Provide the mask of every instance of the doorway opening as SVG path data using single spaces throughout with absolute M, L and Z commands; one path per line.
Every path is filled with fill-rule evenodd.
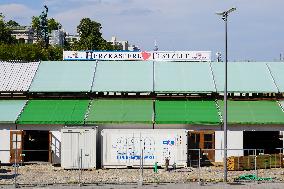
M 278 131 L 245 131 L 243 132 L 244 142 L 243 140 L 244 149 L 263 149 L 263 152 L 261 153 L 268 154 L 275 154 L 280 152 L 280 150 L 276 148 L 283 148 L 283 142 L 281 139 L 280 132 Z M 253 150 L 249 151 L 245 150 L 244 153 L 244 155 L 252 155 L 254 154 Z
M 49 152 L 50 148 L 49 131 L 36 131 L 33 130 L 29 131 L 24 131 L 23 144 L 23 150 L 24 158 L 24 162 L 32 162 L 37 161 L 48 162 L 49 160 Z

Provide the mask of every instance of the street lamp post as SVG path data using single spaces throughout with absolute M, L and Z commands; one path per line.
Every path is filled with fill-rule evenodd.
M 236 10 L 236 8 L 231 8 L 226 11 L 218 13 L 215 14 L 222 16 L 222 18 L 225 22 L 225 79 L 224 96 L 224 182 L 227 182 L 227 60 L 228 62 L 227 53 L 227 20 L 229 13 L 230 13 Z

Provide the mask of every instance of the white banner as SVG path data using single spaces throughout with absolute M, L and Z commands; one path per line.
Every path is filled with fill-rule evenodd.
M 64 51 L 63 54 L 63 60 L 139 60 L 162 61 L 192 61 L 196 62 L 197 61 L 210 62 L 211 60 L 211 51 L 128 51 L 75 51 Z

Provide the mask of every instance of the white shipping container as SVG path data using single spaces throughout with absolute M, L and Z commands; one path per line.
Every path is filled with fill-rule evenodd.
M 61 166 L 66 169 L 87 169 L 96 168 L 96 154 L 97 132 L 97 128 L 85 128 L 79 127 L 81 128 L 65 128 L 61 130 L 62 141 L 61 150 Z
M 106 168 L 127 167 L 139 167 L 142 162 L 141 160 L 143 159 L 143 167 L 153 167 L 156 161 L 159 167 L 160 166 L 164 167 L 166 159 L 170 160 L 169 161 L 169 166 L 173 166 L 174 164 L 178 167 L 187 167 L 187 131 L 183 129 L 115 129 L 105 129 L 101 132 L 102 138 L 102 167 Z
M 10 163 L 10 130 L 0 130 L 0 162 L 3 163 Z

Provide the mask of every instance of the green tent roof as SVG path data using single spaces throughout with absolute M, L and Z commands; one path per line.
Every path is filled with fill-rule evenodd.
M 204 124 L 208 125 L 213 124 L 219 124 L 220 120 L 215 102 L 216 101 L 165 101 L 159 100 L 155 102 L 156 118 L 156 123 L 165 124 Z
M 21 115 L 17 121 L 18 124 L 60 124 L 68 125 L 83 124 L 84 122 L 85 114 L 87 110 L 89 102 L 88 100 L 30 100 Z
M 93 92 L 153 92 L 153 62 L 147 61 L 100 61 L 97 66 L 95 74 L 94 83 L 92 89 Z
M 86 124 L 105 123 L 152 123 L 153 107 L 153 102 L 150 100 L 93 100 L 91 104 L 88 116 L 86 120 Z
M 270 70 L 274 80 L 276 84 L 279 91 L 279 92 L 283 93 L 284 91 L 284 63 L 282 62 L 273 62 L 271 63 L 267 63 L 268 66 Z
M 32 83 L 29 91 L 32 92 L 90 92 L 93 80 L 96 63 L 95 61 L 89 61 L 91 62 L 85 61 L 45 61 L 41 62 L 37 72 Z
M 200 93 L 207 92 L 216 92 L 215 86 L 213 81 L 213 77 L 209 63 L 191 62 L 155 62 L 155 91 L 158 92 L 202 92 Z
M 15 123 L 16 120 L 23 108 L 25 106 L 26 100 L 0 100 L 0 123 Z
M 267 66 L 265 62 L 251 62 L 247 63 L 243 62 L 229 62 L 228 65 L 228 89 L 227 87 L 228 92 L 255 93 L 278 92 L 275 84 Z M 217 92 L 224 92 L 225 72 L 224 63 L 220 62 L 211 63 L 214 76 L 215 83 L 216 81 Z
M 277 102 L 275 101 L 228 101 L 228 123 L 233 124 L 284 124 L 284 113 Z M 218 101 L 219 105 L 223 113 L 224 106 L 224 102 L 222 101 Z

